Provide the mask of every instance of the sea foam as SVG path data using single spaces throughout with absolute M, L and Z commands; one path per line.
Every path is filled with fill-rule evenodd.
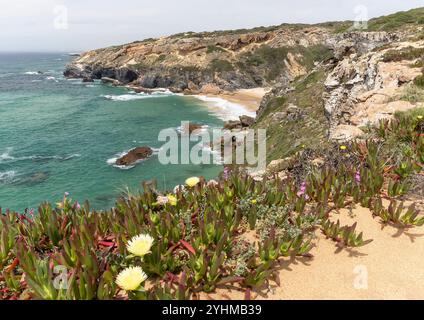
M 76 154 L 62 155 L 45 156 L 35 155 L 16 157 L 12 156 L 12 154 L 13 148 L 7 148 L 6 151 L 1 154 L 0 155 L 0 163 L 5 162 L 9 162 L 7 163 L 29 160 L 53 160 L 66 161 L 75 158 L 81 157 L 81 154 L 75 153 Z
M 143 99 L 153 98 L 162 97 L 166 97 L 174 94 L 168 90 L 165 91 L 160 91 L 149 93 L 131 93 L 119 95 L 104 95 L 101 97 L 114 101 L 129 101 Z
M 240 116 L 245 115 L 252 117 L 256 117 L 256 113 L 248 110 L 242 105 L 228 101 L 224 99 L 217 97 L 211 97 L 199 95 L 195 95 L 196 98 L 204 102 L 206 102 L 211 112 L 217 116 L 221 119 L 225 121 L 234 120 L 238 120 Z
M 11 170 L 9 171 L 0 172 L 0 183 L 6 183 L 13 182 L 14 178 L 16 175 L 16 171 Z

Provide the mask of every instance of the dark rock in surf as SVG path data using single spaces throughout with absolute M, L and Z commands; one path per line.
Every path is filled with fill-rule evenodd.
M 132 165 L 138 161 L 140 160 L 144 160 L 148 158 L 153 155 L 153 150 L 149 147 L 139 147 L 129 151 L 128 153 L 120 158 L 116 161 L 116 165 L 123 166 L 127 166 Z

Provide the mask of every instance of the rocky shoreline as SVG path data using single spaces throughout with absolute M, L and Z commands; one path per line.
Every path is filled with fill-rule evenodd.
M 418 36 L 424 31 L 422 26 L 386 31 L 348 31 L 340 34 L 334 30 L 341 26 L 336 23 L 325 25 L 307 25 L 297 26 L 285 25 L 257 30 L 245 30 L 241 32 L 191 33 L 153 39 L 87 52 L 75 59 L 65 70 L 64 75 L 71 78 L 82 78 L 84 82 L 99 79 L 114 86 L 124 86 L 136 92 L 154 93 L 160 90 L 197 97 L 206 102 L 211 110 L 217 112 L 218 102 L 212 99 L 223 99 L 231 103 L 227 109 L 243 106 L 243 110 L 227 119 L 226 127 L 240 128 L 246 127 L 238 117 L 245 115 L 253 118 L 247 127 L 266 128 L 273 132 L 270 143 L 270 161 L 294 154 L 306 142 L 315 146 L 328 141 L 344 142 L 361 137 L 364 133 L 362 127 L 375 123 L 381 119 L 390 118 L 398 111 L 405 111 L 422 105 L 422 101 L 407 101 L 408 90 L 414 89 L 414 80 L 423 73 L 420 51 L 424 51 L 424 40 Z M 394 52 L 399 52 L 400 58 L 387 59 Z M 278 143 L 288 151 L 279 152 Z M 410 52 L 418 52 L 417 56 L 409 56 Z

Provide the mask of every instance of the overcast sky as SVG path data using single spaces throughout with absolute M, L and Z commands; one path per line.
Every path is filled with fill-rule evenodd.
M 424 0 L 269 0 L 215 0 L 211 1 L 201 0 L 116 0 L 0 0 L 0 51 L 80 51 L 154 37 L 187 31 L 208 31 L 241 28 L 297 22 L 310 23 L 339 20 L 354 20 L 359 15 L 367 14 L 370 18 L 403 10 L 424 6 Z

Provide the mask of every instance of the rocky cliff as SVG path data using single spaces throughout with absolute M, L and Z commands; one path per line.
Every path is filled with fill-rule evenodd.
M 316 60 L 321 60 L 329 56 L 330 52 L 329 42 L 332 37 L 330 28 L 311 26 L 281 26 L 248 30 L 208 33 L 189 33 L 154 39 L 113 47 L 91 51 L 83 54 L 69 65 L 64 74 L 69 77 L 79 77 L 99 79 L 103 77 L 112 78 L 125 84 L 132 83 L 145 88 L 169 88 L 174 91 L 199 91 L 212 85 L 225 90 L 269 86 L 278 82 L 281 77 L 292 79 L 307 72 Z
M 362 128 L 369 123 L 391 116 L 394 112 L 407 110 L 422 105 L 424 99 L 422 73 L 424 65 L 424 8 L 369 20 L 368 30 L 352 30 L 353 22 L 342 22 L 313 25 L 286 25 L 248 30 L 224 31 L 204 33 L 185 33 L 157 39 L 149 39 L 124 45 L 95 50 L 83 54 L 71 63 L 65 71 L 65 76 L 92 79 L 105 79 L 116 84 L 129 84 L 145 88 L 168 88 L 175 92 L 198 93 L 217 93 L 223 90 L 230 91 L 243 88 L 266 87 L 272 88 L 261 103 L 254 126 L 268 128 L 269 160 L 287 156 L 305 147 L 323 148 L 329 140 L 345 141 L 363 135 Z

